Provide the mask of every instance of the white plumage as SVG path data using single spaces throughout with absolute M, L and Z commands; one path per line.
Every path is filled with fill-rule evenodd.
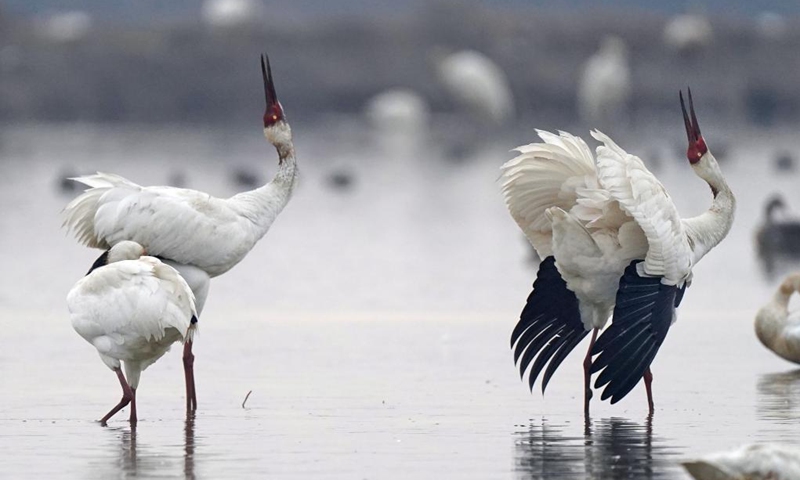
M 796 311 L 789 312 L 789 302 L 792 295 L 796 292 L 800 292 L 800 273 L 792 273 L 785 278 L 771 300 L 758 311 L 755 321 L 755 333 L 763 345 L 782 358 L 795 363 L 800 363 L 800 312 Z
M 543 141 L 518 148 L 519 155 L 502 166 L 502 189 L 509 211 L 543 260 L 533 291 L 511 338 L 522 375 L 532 363 L 529 379 L 530 386 L 548 361 L 543 381 L 543 390 L 559 363 L 589 331 L 595 330 L 585 362 L 585 408 L 588 413 L 590 372 L 603 370 L 595 386 L 607 385 L 602 398 L 612 397 L 612 404 L 625 396 L 644 375 L 652 411 L 649 367 L 668 330 L 696 262 L 727 235 L 733 221 L 734 199 L 699 131 L 692 106 L 691 122 L 684 109 L 689 147 L 687 154 L 696 174 L 708 182 L 715 196 L 711 209 L 697 218 L 682 220 L 666 190 L 638 157 L 629 154 L 597 130 L 591 135 L 603 144 L 597 147 L 596 161 L 585 141 L 564 131 L 557 135 L 537 130 Z M 614 323 L 595 344 L 596 335 L 614 311 Z
M 439 80 L 449 94 L 464 107 L 469 110 L 476 116 L 492 123 L 500 124 L 509 120 L 514 116 L 513 96 L 509 84 L 507 76 L 500 67 L 485 54 L 472 50 L 462 50 L 442 57 L 436 64 L 437 75 Z
M 67 297 L 67 302 L 73 327 L 84 339 L 95 347 L 104 363 L 118 373 L 123 362 L 128 385 L 134 392 L 138 386 L 141 372 L 165 354 L 174 342 L 191 340 L 196 316 L 194 296 L 188 285 L 175 269 L 150 256 L 141 256 L 145 250 L 136 242 L 122 241 L 107 252 L 107 265 L 94 268 L 72 288 Z M 135 412 L 132 408 L 131 417 L 135 422 Z M 113 413 L 102 419 L 104 423 Z
M 600 125 L 604 128 L 617 121 L 625 120 L 631 91 L 631 76 L 626 45 L 620 37 L 610 36 L 604 39 L 598 51 L 587 60 L 583 70 L 578 89 L 578 103 L 580 116 L 585 123 L 593 125 Z
M 195 190 L 163 186 L 144 187 L 117 175 L 100 173 L 74 179 L 91 187 L 67 205 L 64 211 L 64 225 L 74 232 L 79 241 L 90 247 L 106 249 L 126 239 L 142 245 L 150 255 L 157 256 L 177 269 L 195 294 L 197 310 L 201 313 L 205 303 L 211 278 L 225 273 L 242 260 L 269 228 L 290 199 L 298 179 L 291 129 L 285 118 L 283 109 L 277 99 L 269 63 L 262 56 L 261 63 L 267 108 L 263 117 L 265 138 L 277 149 L 279 160 L 278 170 L 274 178 L 264 186 L 223 199 Z M 187 342 L 184 352 L 184 362 L 187 386 L 187 408 L 196 408 L 193 387 L 193 367 L 192 342 Z
M 699 459 L 682 463 L 685 469 L 697 480 L 793 480 L 800 479 L 800 448 L 795 446 L 772 444 L 754 444 L 741 447 L 732 451 L 715 453 Z

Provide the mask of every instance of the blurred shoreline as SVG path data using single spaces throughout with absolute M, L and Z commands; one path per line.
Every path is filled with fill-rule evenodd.
M 148 24 L 115 22 L 78 12 L 31 16 L 14 15 L 0 9 L 0 119 L 1 123 L 46 122 L 245 124 L 260 116 L 264 99 L 257 57 L 266 50 L 272 60 L 279 94 L 293 119 L 305 121 L 327 113 L 360 114 L 370 97 L 388 88 L 404 87 L 419 93 L 437 114 L 456 110 L 435 80 L 431 58 L 436 49 L 476 49 L 493 59 L 508 75 L 520 122 L 566 124 L 577 121 L 576 90 L 583 64 L 606 35 L 615 34 L 629 45 L 631 73 L 631 123 L 674 117 L 676 91 L 690 85 L 696 92 L 698 108 L 730 125 L 796 125 L 800 119 L 800 76 L 796 56 L 800 43 L 798 17 L 775 17 L 781 27 L 770 35 L 761 17 L 710 15 L 714 36 L 709 45 L 677 53 L 664 43 L 663 32 L 670 15 L 633 9 L 589 9 L 558 12 L 532 8 L 490 8 L 486 5 L 436 2 L 389 14 L 363 12 L 360 16 L 332 15 L 303 19 L 264 7 L 236 23 L 215 23 L 198 15 L 171 21 L 155 19 Z

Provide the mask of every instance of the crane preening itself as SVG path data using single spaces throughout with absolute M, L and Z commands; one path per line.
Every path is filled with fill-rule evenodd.
M 675 318 L 675 312 L 692 277 L 692 267 L 727 235 L 734 219 L 735 199 L 700 131 L 689 91 L 689 113 L 680 96 L 688 142 L 687 157 L 695 173 L 710 185 L 713 199 L 710 209 L 695 218 L 682 219 L 664 187 L 639 158 L 626 152 L 605 135 L 595 130 L 591 134 L 599 143 L 596 161 L 585 141 L 567 133 L 537 132 L 544 142 L 518 147 L 519 155 L 502 166 L 502 188 L 509 211 L 542 259 L 533 288 L 511 337 L 511 345 L 522 376 L 530 368 L 528 380 L 531 389 L 543 368 L 542 391 L 566 356 L 591 331 L 591 340 L 584 362 L 584 410 L 587 415 L 591 396 L 590 375 L 601 371 L 594 388 L 604 387 L 601 399 L 617 403 L 644 377 L 649 408 L 653 412 L 651 364 Z M 597 337 L 613 312 L 611 326 Z
M 145 250 L 137 242 L 123 241 L 116 244 L 99 258 L 85 277 L 79 280 L 66 297 L 73 327 L 83 338 L 95 347 L 104 363 L 117 374 L 124 396 L 100 421 L 103 425 L 121 409 L 130 404 L 130 421 L 132 425 L 137 423 L 136 394 L 141 372 L 165 354 L 173 343 L 180 340 L 187 342 L 191 340 L 197 323 L 194 295 L 186 282 L 175 269 L 153 257 L 145 256 Z M 125 375 L 121 369 L 121 362 L 124 362 Z
M 800 316 L 797 311 L 789 311 L 789 304 L 791 296 L 795 293 L 800 293 L 800 273 L 794 272 L 785 278 L 771 300 L 758 311 L 755 321 L 755 330 L 757 336 L 764 346 L 772 351 L 777 355 L 789 361 L 800 364 Z
M 270 182 L 256 189 L 238 194 L 226 199 L 217 198 L 201 191 L 163 186 L 143 187 L 117 175 L 101 173 L 73 179 L 91 187 L 66 206 L 64 225 L 74 233 L 80 242 L 91 248 L 108 249 L 120 242 L 130 240 L 141 244 L 150 255 L 157 257 L 177 269 L 190 286 L 196 298 L 197 312 L 201 314 L 209 289 L 210 279 L 226 272 L 242 260 L 267 231 L 288 202 L 297 183 L 297 170 L 291 129 L 285 118 L 283 108 L 277 99 L 269 61 L 262 56 L 261 65 L 266 101 L 263 123 L 265 137 L 278 151 L 278 171 Z M 187 410 L 194 410 L 197 406 L 193 369 L 192 340 L 185 342 L 183 357 L 187 395 Z

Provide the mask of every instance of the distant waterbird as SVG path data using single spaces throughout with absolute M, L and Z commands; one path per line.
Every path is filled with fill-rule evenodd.
M 500 66 L 486 55 L 474 50 L 462 50 L 447 54 L 437 52 L 433 53 L 436 70 L 437 78 L 448 94 L 468 113 L 474 118 L 478 119 L 487 124 L 502 124 L 513 119 L 515 112 L 513 96 L 507 76 Z
M 683 466 L 695 480 L 793 480 L 800 479 L 800 447 L 791 445 L 767 444 L 755 444 L 745 446 L 729 451 L 714 453 L 699 459 L 682 462 Z
M 757 255 L 766 274 L 770 276 L 774 274 L 779 260 L 785 260 L 796 261 L 800 260 L 800 219 L 786 215 L 787 207 L 782 195 L 775 194 L 766 202 L 764 220 L 756 231 L 755 239 Z
M 273 179 L 261 187 L 223 199 L 195 190 L 162 186 L 143 187 L 117 175 L 100 173 L 74 179 L 90 187 L 66 206 L 64 225 L 74 232 L 79 241 L 89 247 L 107 249 L 125 240 L 137 241 L 151 255 L 156 256 L 177 269 L 195 294 L 198 314 L 202 312 L 208 294 L 210 279 L 226 272 L 238 264 L 266 233 L 290 199 L 297 183 L 298 175 L 291 129 L 275 91 L 269 60 L 262 56 L 261 67 L 267 107 L 263 117 L 264 135 L 278 152 L 278 169 Z M 192 343 L 189 339 L 185 344 L 183 358 L 187 387 L 187 411 L 197 408 L 196 392 L 188 387 L 194 384 Z
M 586 61 L 580 81 L 578 91 L 578 102 L 580 117 L 586 124 L 599 125 L 605 128 L 618 123 L 627 121 L 628 103 L 631 92 L 631 76 L 626 45 L 621 38 L 614 36 L 604 38 L 598 51 Z
M 758 338 L 764 346 L 785 360 L 800 364 L 800 311 L 789 312 L 789 303 L 793 293 L 800 293 L 800 272 L 795 272 L 785 278 L 770 301 L 758 311 L 755 320 L 755 331 Z
M 165 354 L 173 343 L 190 341 L 197 325 L 194 295 L 186 282 L 175 269 L 153 257 L 145 256 L 145 250 L 137 242 L 123 241 L 114 245 L 97 260 L 86 276 L 77 282 L 66 297 L 73 329 L 96 348 L 101 359 L 117 376 L 123 391 L 122 400 L 99 421 L 103 425 L 120 410 L 130 404 L 130 424 L 137 423 L 136 392 L 142 371 Z
M 735 199 L 701 133 L 689 93 L 689 114 L 680 95 L 688 142 L 687 157 L 694 172 L 710 186 L 713 199 L 709 210 L 694 218 L 682 219 L 665 188 L 637 157 L 626 152 L 605 135 L 593 130 L 592 137 L 601 142 L 595 159 L 585 141 L 568 133 L 537 132 L 544 142 L 517 147 L 519 155 L 502 166 L 502 189 L 508 209 L 542 259 L 534 286 L 511 337 L 511 346 L 522 377 L 530 369 L 528 380 L 531 389 L 543 368 L 542 392 L 563 360 L 589 332 L 593 332 L 584 363 L 584 410 L 588 415 L 591 392 L 590 376 L 600 371 L 594 387 L 605 387 L 601 397 L 615 403 L 623 398 L 644 378 L 650 413 L 654 410 L 651 365 L 673 321 L 686 287 L 692 282 L 692 267 L 727 235 L 734 219 Z M 598 336 L 613 311 L 611 326 Z
M 697 54 L 710 46 L 713 40 L 714 33 L 711 24 L 706 16 L 700 14 L 690 13 L 675 16 L 666 23 L 663 33 L 663 38 L 665 45 L 680 55 L 689 56 L 693 56 Z

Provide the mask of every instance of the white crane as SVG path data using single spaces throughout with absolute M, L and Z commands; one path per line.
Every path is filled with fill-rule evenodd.
M 795 311 L 790 313 L 788 307 L 791 296 L 796 292 L 800 293 L 800 273 L 792 273 L 785 278 L 771 300 L 758 311 L 755 321 L 755 330 L 758 338 L 764 346 L 779 356 L 789 361 L 800 364 L 800 315 Z
M 197 325 L 194 295 L 186 282 L 175 269 L 153 257 L 145 256 L 145 250 L 137 242 L 125 241 L 116 244 L 97 259 L 87 275 L 76 283 L 66 298 L 73 327 L 84 339 L 95 347 L 104 363 L 117 375 L 123 391 L 122 400 L 99 421 L 105 426 L 107 421 L 121 409 L 130 403 L 130 424 L 137 423 L 136 392 L 142 371 L 163 356 L 175 341 L 190 341 Z M 119 368 L 123 361 L 125 373 Z
M 418 134 L 422 131 L 428 129 L 429 111 L 429 106 L 422 96 L 412 90 L 403 88 L 394 88 L 379 93 L 372 97 L 367 103 L 364 109 L 365 115 L 375 129 L 381 132 L 399 132 L 404 135 Z
M 687 13 L 674 16 L 664 27 L 663 36 L 663 40 L 668 47 L 680 54 L 693 54 L 709 47 L 713 40 L 714 35 L 712 26 L 706 16 L 698 13 Z
M 201 314 L 208 292 L 210 279 L 226 272 L 242 260 L 267 231 L 288 202 L 297 183 L 297 170 L 291 129 L 276 95 L 269 62 L 262 55 L 261 64 L 266 100 L 266 110 L 263 117 L 264 133 L 267 139 L 278 150 L 278 172 L 271 181 L 261 187 L 223 199 L 195 190 L 162 186 L 142 187 L 120 176 L 102 173 L 74 179 L 91 187 L 66 206 L 64 225 L 75 233 L 79 241 L 89 247 L 106 249 L 126 239 L 140 243 L 151 255 L 159 257 L 177 269 L 188 283 L 196 297 L 197 311 Z M 198 406 L 194 385 L 192 343 L 191 339 L 185 343 L 183 358 L 187 393 L 187 409 L 194 410 Z
M 653 411 L 650 366 L 669 329 L 686 287 L 691 281 L 691 268 L 727 235 L 733 221 L 735 201 L 713 155 L 709 152 L 699 128 L 689 93 L 690 118 L 680 97 L 689 142 L 687 156 L 695 173 L 709 184 L 714 198 L 710 209 L 697 217 L 682 220 L 664 187 L 646 168 L 638 157 L 628 154 L 605 135 L 595 130 L 591 135 L 600 142 L 596 162 L 584 140 L 566 133 L 537 132 L 544 141 L 516 148 L 520 155 L 502 166 L 502 188 L 509 211 L 542 259 L 535 283 L 510 341 L 522 375 L 530 367 L 529 381 L 530 387 L 549 360 L 542 382 L 542 391 L 566 355 L 592 330 L 593 334 L 584 362 L 585 413 L 591 397 L 590 375 L 602 369 L 594 388 L 606 386 L 600 398 L 618 402 L 644 377 L 650 411 Z M 612 325 L 597 337 L 613 310 Z
M 607 126 L 617 121 L 625 120 L 631 88 L 630 70 L 626 45 L 621 38 L 614 36 L 608 36 L 602 42 L 598 51 L 586 61 L 578 89 L 578 104 L 581 118 L 586 124 Z
M 448 93 L 458 102 L 475 116 L 482 119 L 487 123 L 501 124 L 511 119 L 514 115 L 513 97 L 507 76 L 500 67 L 485 54 L 472 50 L 462 50 L 448 55 L 434 54 L 437 77 Z
M 697 480 L 737 480 L 741 479 L 758 480 L 800 479 L 800 449 L 794 446 L 774 444 L 754 444 L 741 447 L 731 451 L 714 453 L 700 459 L 683 462 L 684 468 Z

